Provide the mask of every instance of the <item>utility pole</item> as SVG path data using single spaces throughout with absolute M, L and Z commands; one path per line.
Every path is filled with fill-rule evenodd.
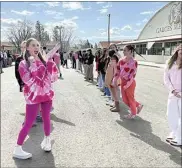
M 108 48 L 110 45 L 110 14 L 108 14 Z

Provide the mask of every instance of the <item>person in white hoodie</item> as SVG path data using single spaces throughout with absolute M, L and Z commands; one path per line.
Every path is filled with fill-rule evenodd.
M 167 62 L 164 75 L 164 83 L 167 88 L 168 88 L 169 92 L 167 108 L 167 115 L 169 127 L 171 131 L 171 132 L 167 138 L 166 141 L 170 143 L 171 145 L 180 146 L 182 145 L 181 132 L 181 113 L 182 89 L 182 81 L 181 77 L 182 67 L 182 45 L 181 45 L 179 46 L 178 46 L 173 55 Z

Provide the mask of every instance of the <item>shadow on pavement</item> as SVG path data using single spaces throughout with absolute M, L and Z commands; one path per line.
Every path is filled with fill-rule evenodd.
M 96 86 L 97 82 L 97 81 L 94 80 L 93 82 L 89 81 L 85 81 L 89 83 L 87 86 L 94 85 Z
M 161 141 L 161 139 L 157 136 L 152 133 L 152 129 L 151 124 L 150 122 L 142 119 L 143 118 L 138 117 L 134 120 L 127 120 L 119 121 L 121 120 L 116 120 L 117 123 L 126 129 L 132 132 L 129 134 L 134 137 L 139 139 L 144 142 L 156 149 L 164 152 L 170 154 L 170 159 L 176 163 L 176 164 L 181 165 L 181 153 L 176 149 L 165 142 Z
M 53 121 L 62 123 L 72 126 L 77 126 L 73 123 L 59 118 L 54 114 L 51 114 L 51 120 L 53 120 Z
M 40 167 L 55 168 L 54 156 L 53 156 L 52 152 L 46 152 L 42 150 L 40 145 L 44 137 L 44 132 L 42 126 L 42 124 L 38 124 L 36 127 L 32 128 L 29 134 L 29 136 L 28 140 L 24 143 L 23 148 L 26 151 L 32 153 L 32 158 L 27 160 L 22 160 L 14 159 L 15 163 L 18 168 L 27 167 Z M 53 148 L 54 141 L 51 141 Z M 52 124 L 52 130 L 51 128 L 52 132 L 54 128 Z

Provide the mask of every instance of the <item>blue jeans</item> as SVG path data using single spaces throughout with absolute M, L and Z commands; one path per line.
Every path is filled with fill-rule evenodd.
M 111 96 L 111 95 L 110 91 L 108 87 L 104 87 L 104 92 L 107 96 Z M 102 78 L 104 84 L 105 82 L 105 74 L 102 74 Z

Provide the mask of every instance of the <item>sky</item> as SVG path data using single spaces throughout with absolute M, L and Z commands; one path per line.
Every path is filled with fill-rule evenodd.
M 108 14 L 111 14 L 110 27 L 111 40 L 115 40 L 136 39 L 149 19 L 160 9 L 169 2 L 105 2 L 100 2 L 1 2 L 1 41 L 7 41 L 6 34 L 8 33 L 7 31 L 11 24 L 26 19 L 32 21 L 34 24 L 38 20 L 43 24 L 48 32 L 52 35 L 52 27 L 61 25 L 73 28 L 73 32 L 76 39 L 86 40 L 87 39 L 92 43 L 97 43 L 100 41 L 107 41 Z

